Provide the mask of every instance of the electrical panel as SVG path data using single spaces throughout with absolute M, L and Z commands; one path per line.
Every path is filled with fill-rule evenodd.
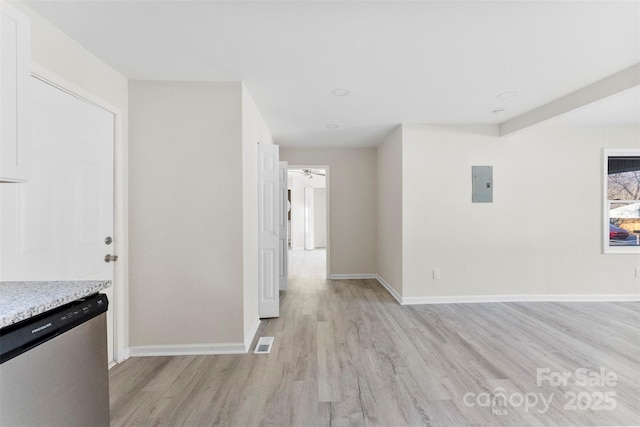
M 472 203 L 493 203 L 493 166 L 472 166 Z

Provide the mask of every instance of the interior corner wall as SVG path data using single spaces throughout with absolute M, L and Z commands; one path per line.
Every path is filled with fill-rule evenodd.
M 636 127 L 592 127 L 541 125 L 506 138 L 499 138 L 494 126 L 437 126 L 418 125 L 403 127 L 403 261 L 403 297 L 528 296 L 583 296 L 638 295 L 639 285 L 633 270 L 639 265 L 637 255 L 603 255 L 602 250 L 602 225 L 603 148 L 637 147 L 640 130 Z M 494 203 L 471 203 L 471 169 L 472 165 L 493 165 Z M 441 270 L 441 280 L 433 279 L 432 269 Z
M 242 85 L 238 83 L 219 83 L 131 81 L 129 94 L 130 110 L 130 343 L 132 347 L 179 346 L 210 344 L 244 344 L 243 315 L 243 178 L 242 101 Z
M 378 238 L 377 259 L 378 275 L 401 296 L 403 291 L 402 276 L 403 255 L 402 247 L 403 214 L 402 149 L 402 126 L 398 126 L 377 149 L 377 164 L 378 184 L 377 211 L 378 215 L 377 234 Z
M 297 148 L 281 147 L 280 158 L 292 165 L 329 165 L 328 198 L 329 234 L 328 241 L 330 257 L 330 274 L 376 274 L 376 255 L 377 239 L 376 235 L 377 211 L 377 153 L 376 148 Z
M 242 195 L 244 208 L 242 217 L 243 225 L 242 235 L 243 247 L 243 291 L 244 325 L 243 329 L 245 344 L 253 339 L 254 328 L 259 320 L 258 255 L 258 144 L 274 144 L 270 131 L 259 112 L 258 108 L 243 84 L 242 89 Z

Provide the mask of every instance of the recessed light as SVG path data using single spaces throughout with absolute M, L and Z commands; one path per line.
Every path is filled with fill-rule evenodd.
M 348 89 L 340 88 L 336 88 L 338 89 L 334 89 L 331 93 L 335 96 L 345 96 L 349 95 L 350 91 Z
M 494 110 L 491 112 L 495 115 L 501 115 L 505 113 L 506 111 L 506 109 L 504 108 L 499 108 Z
M 504 92 L 498 95 L 497 96 L 498 99 L 508 99 L 513 97 L 518 93 L 514 91 L 506 91 L 508 92 Z
M 333 129 L 335 129 L 340 127 L 340 125 L 336 124 L 328 124 L 327 123 L 326 128 Z

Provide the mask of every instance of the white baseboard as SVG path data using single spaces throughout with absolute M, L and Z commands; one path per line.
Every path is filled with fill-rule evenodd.
M 248 353 L 250 349 L 251 345 L 260 325 L 261 322 L 259 318 L 256 318 L 252 327 L 249 333 L 245 338 L 244 346 L 245 350 L 245 353 Z
M 495 295 L 449 296 L 402 297 L 400 304 L 405 305 L 432 304 L 449 304 L 472 303 L 522 302 L 622 302 L 626 301 L 631 302 L 636 301 L 640 301 L 640 295 L 627 294 L 609 295 L 548 295 Z
M 379 275 L 376 274 L 376 278 L 381 285 L 393 296 L 398 303 L 402 304 L 402 298 L 400 294 L 389 284 Z
M 640 294 L 618 294 L 608 295 L 604 294 L 566 295 L 559 294 L 525 295 L 481 295 L 459 296 L 436 296 L 414 297 L 403 297 L 379 275 L 375 275 L 379 283 L 393 296 L 396 301 L 402 305 L 437 304 L 483 303 L 510 302 L 636 302 L 640 301 Z
M 127 360 L 130 356 L 130 349 L 131 348 L 127 347 L 122 350 L 116 354 L 116 357 L 115 364 L 118 364 L 123 362 Z
M 248 335 L 243 343 L 199 344 L 172 345 L 156 346 L 140 346 L 130 347 L 127 356 L 134 357 L 157 356 L 203 355 L 245 354 L 249 352 L 250 347 L 261 323 L 257 317 Z
M 153 346 L 140 346 L 130 347 L 130 357 L 157 356 L 171 356 L 194 355 L 212 355 L 235 354 L 246 354 L 245 343 L 223 343 L 221 344 L 195 344 L 175 345 Z
M 361 279 L 377 279 L 377 274 L 331 274 L 328 279 L 335 280 L 340 280 Z
M 403 297 L 389 284 L 378 274 L 331 274 L 328 279 L 335 280 L 360 279 L 376 279 L 399 304 L 404 305 L 437 304 L 483 303 L 510 302 L 636 302 L 640 301 L 640 294 L 568 294 L 510 295 L 479 295 L 457 296 L 434 296 L 412 297 Z
M 329 279 L 334 280 L 364 279 L 374 279 L 378 281 L 395 299 L 398 303 L 402 304 L 402 298 L 398 292 L 383 279 L 380 275 L 376 274 L 333 274 L 329 276 Z

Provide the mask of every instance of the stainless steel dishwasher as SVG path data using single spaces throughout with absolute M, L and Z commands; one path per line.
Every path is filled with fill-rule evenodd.
M 0 329 L 0 426 L 109 426 L 109 398 L 106 333 L 106 313 L 108 302 L 106 295 L 98 294 L 72 302 L 34 317 Z

